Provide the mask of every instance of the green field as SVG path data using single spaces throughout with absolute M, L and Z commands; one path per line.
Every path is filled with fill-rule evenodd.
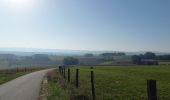
M 95 66 L 94 70 L 95 76 L 96 99 L 97 100 L 147 100 L 146 82 L 148 79 L 152 79 L 157 80 L 158 98 L 158 100 L 170 100 L 170 66 L 162 66 L 158 65 L 160 66 Z M 81 69 L 79 66 L 80 72 L 79 76 L 80 82 L 80 86 L 77 90 L 75 87 L 75 68 L 71 68 L 71 83 L 66 83 L 69 85 L 71 84 L 71 89 L 75 92 L 71 95 L 84 95 L 91 99 L 91 93 L 90 74 L 90 69 L 87 67 L 82 66 Z
M 16 78 L 23 75 L 29 73 L 27 72 L 18 72 L 16 73 L 0 73 L 0 84 L 2 84 L 6 82 Z
M 4 83 L 14 79 L 23 75 L 30 73 L 34 71 L 40 70 L 40 68 L 36 68 L 28 69 L 25 70 L 24 68 L 21 68 L 17 69 L 12 69 L 4 70 L 0 70 L 0 85 Z
M 170 64 L 169 60 L 168 62 L 159 62 L 160 65 L 170 65 Z

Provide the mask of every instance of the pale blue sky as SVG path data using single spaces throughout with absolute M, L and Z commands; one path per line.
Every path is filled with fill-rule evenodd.
M 124 51 L 170 51 L 170 6 L 170 0 L 29 0 L 33 2 L 28 2 L 28 0 L 24 0 L 21 3 L 21 0 L 0 0 L 0 47 L 12 47 L 35 48 L 62 49 L 89 50 L 101 50 Z

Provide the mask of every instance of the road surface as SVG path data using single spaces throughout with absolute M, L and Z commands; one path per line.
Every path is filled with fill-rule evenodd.
M 49 71 L 53 69 L 47 69 L 49 70 L 44 70 L 31 73 L 20 77 L 16 79 L 6 83 L 2 85 L 0 85 L 0 100 L 36 100 L 38 99 L 41 86 L 41 83 L 45 74 Z

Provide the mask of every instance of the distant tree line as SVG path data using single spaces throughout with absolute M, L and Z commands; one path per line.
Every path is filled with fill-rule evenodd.
M 136 55 L 132 56 L 132 60 L 134 64 L 145 65 L 158 65 L 158 61 L 156 59 L 156 54 L 151 52 L 147 52 L 144 54 Z
M 99 55 L 101 57 L 100 61 L 114 61 L 114 56 L 125 56 L 126 54 L 122 52 L 116 52 L 112 53 L 103 53 Z
M 156 54 L 152 52 L 146 52 L 145 54 L 141 54 L 139 55 L 141 59 L 156 59 Z
M 170 61 L 170 55 L 161 55 L 157 56 L 157 59 L 159 60 Z
M 94 55 L 90 53 L 88 53 L 83 56 L 87 57 L 93 57 Z
M 79 60 L 73 57 L 65 57 L 63 61 L 63 64 L 66 65 L 75 65 L 79 64 Z
M 38 65 L 42 66 L 49 65 L 56 65 L 57 63 L 56 61 L 52 61 L 49 57 L 49 55 L 43 54 L 37 54 L 30 56 L 17 56 L 13 54 L 0 54 L 0 62 L 2 63 L 6 63 L 10 66 L 7 67 L 14 66 L 22 65 L 20 66 L 31 65 Z
M 17 60 L 17 56 L 13 54 L 0 54 L 0 60 L 3 61 L 8 61 L 6 60 L 11 61 L 16 61 Z
M 114 53 L 103 53 L 99 55 L 105 57 L 112 56 L 125 56 L 126 54 L 122 52 L 116 52 Z
M 135 55 L 132 56 L 132 60 L 134 64 L 143 64 L 152 65 L 156 65 L 159 63 L 157 62 L 161 60 L 166 61 L 170 61 L 170 55 L 156 55 L 155 53 L 151 52 L 146 52 L 145 54 Z

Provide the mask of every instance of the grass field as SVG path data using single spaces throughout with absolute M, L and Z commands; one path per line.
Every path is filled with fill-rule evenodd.
M 96 99 L 97 100 L 147 100 L 147 98 L 146 83 L 147 79 L 152 79 L 157 80 L 158 98 L 158 100 L 170 100 L 170 66 L 164 66 L 158 65 L 160 66 L 95 66 L 94 70 L 95 76 Z M 73 95 L 84 95 L 91 99 L 91 93 L 90 74 L 90 69 L 87 67 L 81 66 L 83 67 L 79 67 L 80 71 L 79 77 L 80 81 L 80 86 L 77 90 L 75 87 L 75 67 L 71 68 L 71 83 L 67 83 L 71 88 L 74 92 Z
M 18 72 L 16 73 L 0 73 L 0 84 L 2 84 L 6 82 L 16 78 L 23 75 L 29 73 L 27 72 Z
M 20 68 L 22 69 L 16 69 L 4 70 L 0 70 L 0 85 L 11 80 L 23 75 L 30 73 L 33 71 L 39 70 L 41 69 L 35 68 L 31 69 L 27 69 L 26 72 L 24 68 Z
M 159 62 L 160 65 L 170 65 L 170 64 L 169 60 L 168 62 Z

